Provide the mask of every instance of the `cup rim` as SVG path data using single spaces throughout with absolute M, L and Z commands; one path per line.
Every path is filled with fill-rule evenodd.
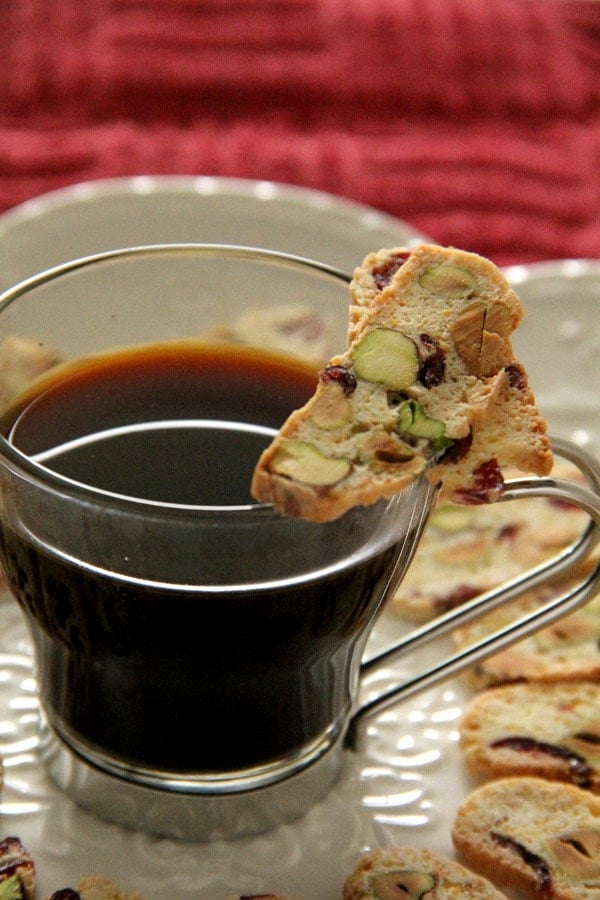
M 32 290 L 54 280 L 92 266 L 114 260 L 175 254 L 198 255 L 208 258 L 230 258 L 240 262 L 249 261 L 275 264 L 292 269 L 311 271 L 320 276 L 348 284 L 352 277 L 336 267 L 318 260 L 282 251 L 236 244 L 193 242 L 171 242 L 122 247 L 91 254 L 61 263 L 20 281 L 0 294 L 0 316 L 6 307 Z M 72 497 L 96 501 L 131 511 L 153 509 L 165 515 L 186 516 L 191 514 L 220 517 L 245 513 L 261 517 L 274 513 L 272 506 L 266 503 L 254 503 L 220 506 L 193 504 L 171 503 L 120 494 L 80 482 L 58 473 L 36 461 L 13 445 L 0 433 L 0 457 L 20 473 L 50 489 L 67 491 Z

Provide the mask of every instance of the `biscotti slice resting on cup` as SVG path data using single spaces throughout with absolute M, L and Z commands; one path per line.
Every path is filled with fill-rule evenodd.
M 561 782 L 569 782 L 595 793 L 600 793 L 600 684 L 589 682 L 559 682 L 543 684 L 521 683 L 488 689 L 475 696 L 465 711 L 459 726 L 460 746 L 468 769 L 473 775 L 487 779 L 511 776 L 535 776 Z
M 538 778 L 523 777 L 503 779 L 486 783 L 471 793 L 457 810 L 452 829 L 452 836 L 456 849 L 465 861 L 504 889 L 514 887 L 527 897 L 557 900 L 597 900 L 600 895 L 600 798 L 573 785 L 559 784 Z
M 415 900 L 426 898 L 430 900 L 457 900 L 462 897 L 474 900 L 503 900 L 504 896 L 486 879 L 473 873 L 455 861 L 425 849 L 402 846 L 378 850 L 364 855 L 346 881 L 343 890 L 343 900 Z
M 256 500 L 271 503 L 281 514 L 319 521 L 335 519 L 355 505 L 368 505 L 400 491 L 424 472 L 433 483 L 442 482 L 451 500 L 466 503 L 488 503 L 503 494 L 503 469 L 509 467 L 539 475 L 549 474 L 553 462 L 545 422 L 537 410 L 524 367 L 514 358 L 509 336 L 522 317 L 522 305 L 500 271 L 489 260 L 465 251 L 424 244 L 409 250 L 384 250 L 368 256 L 352 277 L 348 350 L 333 358 L 320 373 L 316 392 L 303 408 L 292 413 L 256 465 L 251 490 Z

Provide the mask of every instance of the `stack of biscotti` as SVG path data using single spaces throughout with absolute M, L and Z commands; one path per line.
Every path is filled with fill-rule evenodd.
M 493 501 L 502 494 L 506 467 L 545 476 L 553 466 L 545 423 L 537 410 L 524 368 L 514 357 L 509 336 L 523 315 L 520 302 L 502 274 L 490 261 L 471 253 L 424 243 L 410 250 L 383 250 L 368 256 L 354 274 L 351 289 L 349 347 L 320 372 L 316 393 L 302 409 L 293 412 L 258 462 L 252 483 L 253 496 L 284 514 L 319 521 L 333 520 L 353 506 L 370 504 L 398 492 L 423 473 L 434 483 L 442 482 L 448 495 L 455 501 L 477 504 Z
M 343 900 L 415 900 L 426 898 L 430 900 L 449 900 L 463 898 L 474 900 L 505 900 L 505 895 L 500 893 L 489 881 L 473 873 L 455 861 L 428 850 L 405 846 L 374 851 L 364 855 L 346 881 L 343 890 Z
M 597 900 L 600 895 L 600 798 L 572 785 L 553 783 L 541 778 L 520 777 L 492 781 L 476 789 L 458 809 L 453 826 L 452 837 L 457 850 L 466 861 L 504 887 L 515 887 L 527 897 L 557 900 Z

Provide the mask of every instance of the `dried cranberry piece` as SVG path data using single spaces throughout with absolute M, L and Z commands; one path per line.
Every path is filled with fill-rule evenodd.
M 415 342 L 417 347 L 419 362 L 418 379 L 424 387 L 429 388 L 437 386 L 444 380 L 445 374 L 445 354 L 438 342 L 428 334 L 422 333 Z
M 352 372 L 344 366 L 337 365 L 328 366 L 318 374 L 321 382 L 336 382 L 341 386 L 345 395 L 349 396 L 355 391 L 357 384 L 356 378 Z
M 506 372 L 510 386 L 516 389 L 523 390 L 526 388 L 527 384 L 525 373 L 522 367 L 516 364 L 512 364 L 505 367 L 504 371 Z
M 19 874 L 19 871 L 23 868 L 31 868 L 22 859 L 18 858 L 5 863 L 0 862 L 0 881 Z
M 499 541 L 506 540 L 510 541 L 514 541 L 521 530 L 520 525 L 514 523 L 512 524 L 507 524 L 501 527 L 497 535 L 497 540 Z
M 446 595 L 440 596 L 435 599 L 435 603 L 436 609 L 440 612 L 448 612 L 463 604 L 479 595 L 482 589 L 472 585 L 464 584 L 457 587 Z
M 588 743 L 592 745 L 596 746 L 600 745 L 600 738 L 596 733 L 583 731 L 577 733 L 572 736 L 577 739 Z
M 34 864 L 31 856 L 24 847 L 18 837 L 10 836 L 0 840 L 0 881 L 16 876 L 20 880 L 32 876 L 34 872 Z
M 504 489 L 504 479 L 496 459 L 492 458 L 479 466 L 474 472 L 471 487 L 462 489 L 457 489 L 456 494 L 465 503 L 473 505 L 479 505 L 491 502 L 492 498 L 502 493 Z
M 395 273 L 410 257 L 410 252 L 404 252 L 388 256 L 387 260 L 372 270 L 372 276 L 376 286 L 379 291 L 383 290 L 391 281 Z
M 531 851 L 519 842 L 509 836 L 496 832 L 491 832 L 492 839 L 502 847 L 510 848 L 518 854 L 525 864 L 533 870 L 538 881 L 538 893 L 541 898 L 551 898 L 553 895 L 552 878 L 550 869 L 545 860 L 535 853 Z
M 580 787 L 584 788 L 591 786 L 591 769 L 585 759 L 578 753 L 560 745 L 556 745 L 525 736 L 516 736 L 498 739 L 489 745 L 493 748 L 509 748 L 521 752 L 544 753 L 562 759 L 567 763 L 571 780 Z
M 455 439 L 453 444 L 446 450 L 440 458 L 438 462 L 445 463 L 449 463 L 456 462 L 463 458 L 470 450 L 472 443 L 472 432 L 462 438 Z
M 558 509 L 573 511 L 578 511 L 579 507 L 573 503 L 562 498 L 555 497 L 547 498 L 547 502 Z

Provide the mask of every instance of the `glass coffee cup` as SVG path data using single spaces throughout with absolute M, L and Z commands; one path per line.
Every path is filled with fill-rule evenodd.
M 437 489 L 421 478 L 403 493 L 324 525 L 282 518 L 247 494 L 253 464 L 289 411 L 306 401 L 314 388 L 318 363 L 340 348 L 346 329 L 348 276 L 317 262 L 254 248 L 186 244 L 127 248 L 67 263 L 17 285 L 0 297 L 0 341 L 33 361 L 17 372 L 0 417 L 0 556 L 9 584 L 31 627 L 43 720 L 45 760 L 55 781 L 82 806 L 126 826 L 189 839 L 236 836 L 258 832 L 302 814 L 328 792 L 342 769 L 345 754 L 360 745 L 362 720 L 381 708 L 456 672 L 580 605 L 597 590 L 597 569 L 567 593 L 500 633 L 363 705 L 357 697 L 364 673 L 549 578 L 569 571 L 589 551 L 598 533 L 600 477 L 596 463 L 567 441 L 555 440 L 553 448 L 580 467 L 590 487 L 547 479 L 522 479 L 508 484 L 505 498 L 552 496 L 577 504 L 592 517 L 580 540 L 555 560 L 406 636 L 375 659 L 363 660 L 365 645 L 380 610 L 398 586 L 412 558 L 436 498 Z

